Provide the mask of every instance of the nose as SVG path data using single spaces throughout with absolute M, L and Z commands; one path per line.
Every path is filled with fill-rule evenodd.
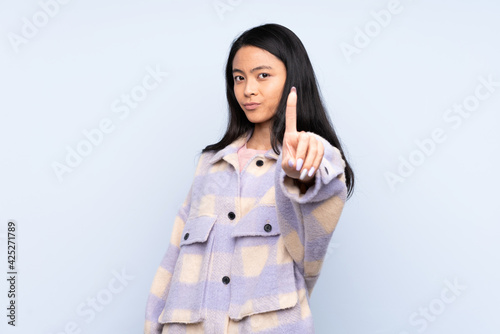
M 252 95 L 257 95 L 258 91 L 257 86 L 257 82 L 256 84 L 255 80 L 249 79 L 246 81 L 244 93 L 246 97 L 248 97 Z

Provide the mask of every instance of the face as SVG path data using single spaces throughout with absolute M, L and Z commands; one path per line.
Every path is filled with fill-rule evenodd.
M 271 119 L 275 114 L 282 95 L 286 78 L 286 68 L 283 62 L 267 51 L 254 46 L 244 46 L 238 50 L 234 57 L 233 64 L 234 93 L 239 104 L 250 122 L 257 124 L 270 126 Z

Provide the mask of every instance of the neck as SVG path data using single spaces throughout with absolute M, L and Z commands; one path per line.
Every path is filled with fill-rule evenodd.
M 271 149 L 270 131 L 270 126 L 267 124 L 255 124 L 254 130 L 251 136 L 247 142 L 247 148 L 251 149 L 262 150 L 267 150 Z

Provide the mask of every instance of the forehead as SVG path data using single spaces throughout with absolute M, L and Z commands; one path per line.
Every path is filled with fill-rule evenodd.
M 244 69 L 250 69 L 254 67 L 254 66 L 269 65 L 273 67 L 279 67 L 284 66 L 281 60 L 269 52 L 263 49 L 253 46 L 242 46 L 237 52 L 233 60 L 233 68 Z

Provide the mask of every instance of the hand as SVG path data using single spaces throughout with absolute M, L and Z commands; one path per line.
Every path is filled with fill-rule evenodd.
M 297 132 L 296 125 L 296 106 L 297 96 L 295 87 L 292 87 L 291 91 L 288 96 L 286 109 L 285 130 L 283 141 L 283 150 L 282 167 L 285 172 L 290 178 L 297 179 L 306 184 L 311 182 L 322 160 L 324 153 L 323 143 L 312 134 L 304 131 Z

